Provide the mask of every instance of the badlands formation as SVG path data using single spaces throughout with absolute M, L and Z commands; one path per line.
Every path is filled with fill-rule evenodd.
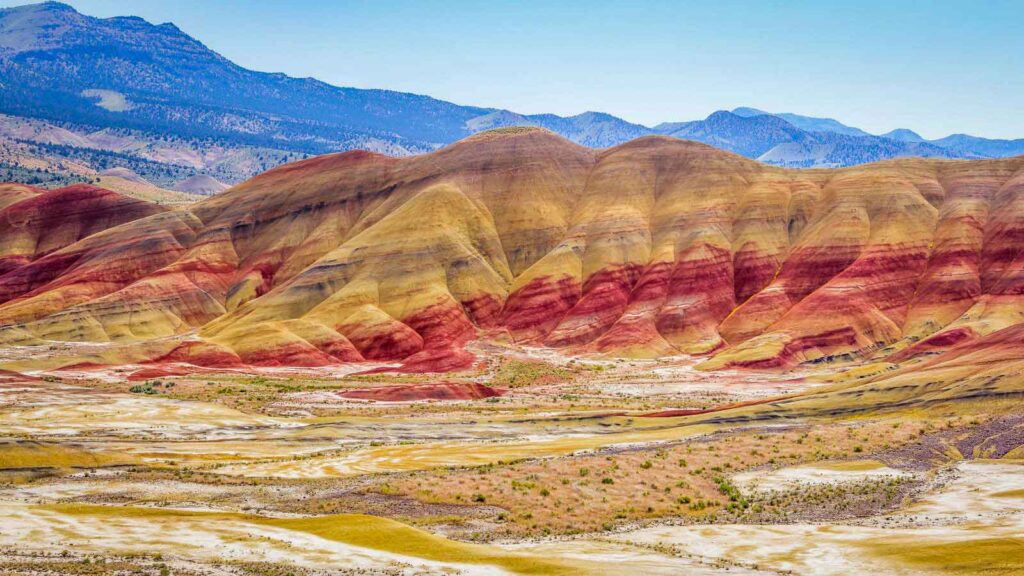
M 543 130 L 515 128 L 482 133 L 432 153 L 400 159 L 366 152 L 326 155 L 281 166 L 197 203 L 165 207 L 84 184 L 51 191 L 13 184 L 0 185 L 0 574 L 144 574 L 148 576 L 313 576 L 421 574 L 956 575 L 998 576 L 1024 573 L 1024 157 L 972 161 L 903 159 L 834 170 L 790 170 L 769 166 L 704 145 L 660 136 L 595 151 Z
M 365 361 L 399 363 L 402 372 L 446 371 L 471 367 L 475 360 L 465 343 L 480 339 L 560 349 L 570 354 L 649 358 L 686 354 L 704 357 L 701 369 L 775 369 L 834 359 L 870 359 L 897 364 L 948 352 L 990 354 L 1021 341 L 1024 306 L 1024 158 L 983 161 L 898 160 L 838 170 L 787 170 L 768 166 L 700 144 L 663 137 L 646 137 L 607 150 L 587 150 L 539 128 L 485 132 L 431 154 L 399 159 L 360 151 L 323 156 L 274 169 L 207 200 L 172 211 L 81 186 L 45 194 L 15 186 L 4 191 L 0 245 L 0 343 L 31 346 L 51 341 L 110 343 L 103 358 L 66 358 L 67 363 L 182 363 L 200 366 L 321 366 Z M 48 214 L 47 202 L 62 206 Z

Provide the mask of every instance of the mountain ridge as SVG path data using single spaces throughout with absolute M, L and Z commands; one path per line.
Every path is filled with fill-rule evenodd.
M 872 138 L 880 138 L 902 142 L 924 144 L 935 146 L 948 150 L 952 157 L 1006 157 L 1024 154 L 1024 139 L 1009 140 L 1005 139 L 991 139 L 962 134 L 954 134 L 941 138 L 930 140 L 924 138 L 912 130 L 904 128 L 898 128 L 879 135 L 870 134 L 858 128 L 852 127 L 830 118 L 822 118 L 806 116 L 790 113 L 772 113 L 749 107 L 740 107 L 733 110 L 734 114 L 745 117 L 768 115 L 781 118 L 802 129 L 812 132 L 828 132 L 852 136 L 860 136 Z
M 549 114 L 526 115 L 503 109 L 460 105 L 421 95 L 385 90 L 336 87 L 315 79 L 248 70 L 231 62 L 171 23 L 155 25 L 137 17 L 94 18 L 79 13 L 69 5 L 50 2 L 0 10 L 0 113 L 55 122 L 86 134 L 100 130 L 118 130 L 185 139 L 192 148 L 217 145 L 239 150 L 237 163 L 224 168 L 215 176 L 231 184 L 255 174 L 268 163 L 293 160 L 297 154 L 317 154 L 348 149 L 366 149 L 398 156 L 428 152 L 482 130 L 504 126 L 531 125 L 546 127 L 578 143 L 599 148 L 613 146 L 649 133 L 671 133 L 722 146 L 767 162 L 794 167 L 840 166 L 908 155 L 963 158 L 1008 156 L 1024 152 L 1024 141 L 1000 141 L 952 136 L 932 142 L 905 142 L 875 136 L 833 120 L 787 113 L 769 114 L 753 108 L 737 108 L 748 123 L 724 125 L 714 112 L 703 120 L 647 127 L 596 111 L 565 117 Z M 165 161 L 176 181 L 210 171 L 210 166 L 185 166 L 173 158 Z M 778 117 L 794 128 L 775 126 L 768 131 L 759 116 Z M 58 150 L 53 166 L 82 156 Z M 146 178 L 168 181 L 151 173 Z M 709 130 L 718 124 L 724 131 Z

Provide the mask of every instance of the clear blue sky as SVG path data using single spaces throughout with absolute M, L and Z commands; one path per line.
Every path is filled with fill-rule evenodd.
M 596 109 L 644 124 L 700 118 L 715 110 L 744 105 L 775 111 L 830 116 L 875 133 L 906 126 L 932 138 L 960 131 L 990 137 L 1024 137 L 1024 1 L 755 1 L 541 2 L 464 1 L 172 0 L 67 0 L 80 11 L 97 16 L 136 14 L 158 24 L 169 20 L 225 56 L 248 68 L 315 77 L 337 85 L 384 88 L 420 93 L 460 103 L 506 108 L 525 113 L 552 112 L 565 115 Z

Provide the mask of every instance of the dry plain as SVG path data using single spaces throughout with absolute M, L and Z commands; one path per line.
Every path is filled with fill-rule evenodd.
M 875 409 L 836 415 L 812 407 L 779 417 L 777 405 L 847 387 L 863 370 L 806 370 L 782 374 L 696 371 L 689 357 L 644 360 L 580 359 L 537 348 L 476 349 L 489 358 L 472 371 L 441 375 L 360 374 L 346 369 L 223 370 L 139 380 L 126 377 L 140 367 L 11 372 L 0 375 L 0 465 L 0 574 L 432 574 L 436 573 L 613 574 L 1014 574 L 1024 568 L 1024 422 L 1015 403 L 989 400 Z M 386 398 L 410 387 L 429 397 L 394 401 Z

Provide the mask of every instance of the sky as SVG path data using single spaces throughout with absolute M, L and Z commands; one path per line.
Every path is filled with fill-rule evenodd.
M 77 10 L 93 16 L 136 15 L 155 23 L 171 22 L 245 68 L 317 78 L 336 85 L 388 89 L 424 94 L 458 103 L 510 109 L 517 112 L 571 115 L 590 110 L 605 112 L 645 125 L 702 118 L 716 110 L 750 106 L 769 111 L 832 117 L 876 134 L 906 126 L 930 138 L 961 132 L 990 137 L 1024 138 L 1024 0 L 946 1 L 732 1 L 506 1 L 184 0 L 68 0 Z M 26 3 L 0 0 L 0 6 Z

